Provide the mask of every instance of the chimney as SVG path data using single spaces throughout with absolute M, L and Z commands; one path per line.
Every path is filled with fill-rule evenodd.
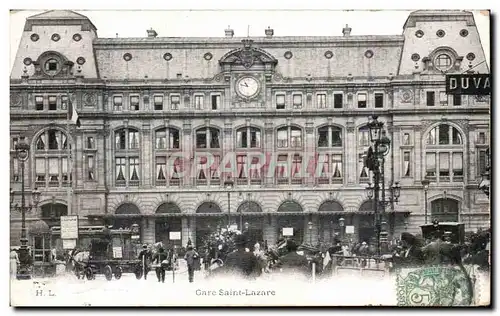
M 156 31 L 151 28 L 152 29 L 148 30 L 147 31 L 148 38 L 154 38 L 158 36 L 156 35 L 158 35 Z
M 268 27 L 265 31 L 266 38 L 267 37 L 272 37 L 274 34 L 274 30 L 272 29 L 268 26 Z
M 225 31 L 225 36 L 228 37 L 233 37 L 234 35 L 234 30 L 230 28 L 230 26 L 228 26 L 228 27 Z
M 350 28 L 346 23 L 346 27 L 344 29 L 343 27 L 342 33 L 343 31 L 343 36 L 350 36 L 350 35 L 352 28 Z

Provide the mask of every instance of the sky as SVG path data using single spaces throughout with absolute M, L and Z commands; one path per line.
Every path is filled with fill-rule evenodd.
M 96 11 L 74 10 L 88 17 L 97 28 L 98 36 L 108 38 L 123 37 L 147 37 L 146 30 L 152 28 L 157 32 L 159 37 L 224 37 L 224 30 L 230 26 L 234 31 L 236 36 L 264 36 L 264 30 L 269 27 L 274 29 L 274 36 L 342 36 L 342 29 L 347 24 L 352 28 L 351 35 L 398 35 L 402 34 L 404 24 L 411 10 L 373 10 L 369 11 L 309 10 L 172 10 L 146 10 L 140 11 L 120 10 L 102 10 Z M 10 12 L 10 69 L 16 54 L 26 18 L 44 11 L 19 10 Z M 489 17 L 484 15 L 479 11 L 473 11 L 487 60 L 489 65 L 490 42 L 489 29 Z

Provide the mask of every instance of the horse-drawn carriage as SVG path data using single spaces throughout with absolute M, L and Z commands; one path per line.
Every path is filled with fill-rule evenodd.
M 140 278 L 141 262 L 137 257 L 136 251 L 136 247 L 131 238 L 134 233 L 129 229 L 109 229 L 103 226 L 94 230 L 90 236 L 80 236 L 80 239 L 87 239 L 79 242 L 85 244 L 88 251 L 81 251 L 74 249 L 70 255 L 69 262 L 71 262 L 73 267 L 73 271 L 78 278 L 84 277 L 90 280 L 94 280 L 97 274 L 103 274 L 108 281 L 112 280 L 113 276 L 117 279 L 120 279 L 123 273 L 135 273 L 137 278 Z

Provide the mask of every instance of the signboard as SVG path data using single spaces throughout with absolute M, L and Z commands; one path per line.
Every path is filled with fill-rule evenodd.
M 235 224 L 231 225 L 230 225 L 229 229 L 232 230 L 237 230 L 238 228 L 239 227 Z
M 489 74 L 456 74 L 454 75 L 446 75 L 446 93 L 454 95 L 491 95 L 491 78 Z
M 169 232 L 169 239 L 172 240 L 181 240 L 181 232 L 171 232 L 173 231 Z
M 345 227 L 345 233 L 348 234 L 354 234 L 354 226 L 352 225 L 348 225 L 346 226 Z
M 62 216 L 60 217 L 61 225 L 61 239 L 78 239 L 78 216 Z
M 122 251 L 122 247 L 120 246 L 118 247 L 113 247 L 113 257 L 116 258 L 122 258 L 123 256 Z
M 62 243 L 63 249 L 72 249 L 76 248 L 77 243 L 75 242 L 78 240 L 74 239 L 62 239 Z
M 292 236 L 294 235 L 293 230 L 293 228 L 289 227 L 285 227 L 281 229 L 283 230 L 283 236 Z

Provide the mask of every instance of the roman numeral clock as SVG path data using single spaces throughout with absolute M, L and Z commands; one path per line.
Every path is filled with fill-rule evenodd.
M 257 108 L 265 106 L 264 97 L 262 80 L 261 76 L 254 74 L 238 74 L 233 79 L 233 103 L 235 107 L 240 108 Z

